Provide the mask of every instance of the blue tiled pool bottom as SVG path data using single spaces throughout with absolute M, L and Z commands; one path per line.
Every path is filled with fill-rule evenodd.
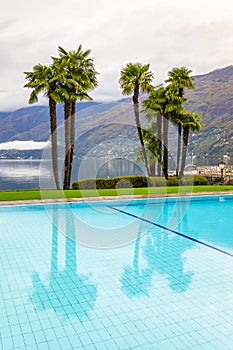
M 35 207 L 22 207 L 0 210 L 0 313 L 1 349 L 88 349 L 123 349 L 172 349 L 233 349 L 233 262 L 232 258 L 155 226 L 149 224 L 145 233 L 146 224 L 136 219 L 131 229 L 137 230 L 135 235 L 137 239 L 130 244 L 118 248 L 104 250 L 85 247 L 77 243 L 78 230 L 69 213 L 64 217 L 64 206 L 56 206 L 46 209 Z M 205 201 L 205 210 L 200 212 L 191 205 L 185 213 L 184 219 L 175 226 L 177 230 L 192 234 L 202 240 L 209 241 L 205 230 L 198 232 L 197 228 L 201 219 L 194 221 L 193 214 L 195 210 L 202 216 L 208 205 Z M 162 224 L 165 210 L 154 209 L 152 203 L 148 213 L 135 206 L 123 207 L 129 212 L 152 219 L 154 210 L 154 216 Z M 101 225 L 103 214 L 107 217 L 109 209 L 96 211 L 97 218 L 93 217 L 95 208 L 87 207 L 93 226 L 95 220 Z M 213 238 L 211 243 L 231 251 L 230 242 L 231 234 L 227 232 L 227 243 L 222 243 L 222 239 Z M 118 217 L 109 216 L 113 225 L 120 226 Z M 224 235 L 227 225 L 224 221 L 218 228 L 224 227 L 224 231 L 220 231 L 220 236 Z M 84 207 L 80 215 L 87 220 L 89 219 Z M 211 226 L 211 217 L 202 226 Z M 71 206 L 75 213 L 79 208 L 79 204 Z M 167 208 L 170 220 L 174 211 Z M 125 217 L 124 226 L 130 222 Z M 218 219 L 215 214 L 215 225 Z M 52 223 L 51 217 L 56 218 Z M 230 200 L 225 202 L 230 205 Z M 47 214 L 52 211 L 52 216 Z

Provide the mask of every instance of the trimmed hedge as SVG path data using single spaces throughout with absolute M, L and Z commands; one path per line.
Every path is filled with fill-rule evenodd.
M 196 174 L 194 175 L 187 175 L 183 176 L 180 185 L 188 186 L 186 185 L 208 185 L 208 181 L 205 177 L 201 175 L 196 175 Z
M 185 175 L 179 184 L 177 177 L 173 176 L 166 180 L 162 177 L 151 177 L 141 176 L 135 175 L 137 176 L 121 176 L 113 178 L 98 178 L 86 179 L 73 182 L 72 187 L 73 190 L 102 189 L 128 188 L 133 187 L 133 188 L 152 187 L 177 186 L 180 185 L 207 185 L 208 183 L 207 179 L 200 175 Z
M 164 177 L 150 177 L 149 180 L 150 187 L 162 187 L 166 186 L 167 181 L 166 180 Z
M 105 178 L 87 179 L 76 181 L 72 184 L 72 189 L 76 190 L 97 189 L 103 189 L 124 188 L 128 188 L 132 187 L 136 188 L 145 187 L 149 187 L 149 180 L 147 177 L 143 176 L 119 176 L 121 177 L 109 178 Z

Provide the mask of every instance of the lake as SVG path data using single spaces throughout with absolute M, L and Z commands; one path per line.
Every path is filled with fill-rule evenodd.
M 20 159 L 14 160 L 6 160 L 0 159 L 0 190 L 11 190 L 47 188 L 55 188 L 53 181 L 52 175 L 51 162 L 48 160 L 24 160 Z M 101 178 L 136 174 L 141 175 L 145 174 L 145 170 L 142 164 L 139 165 L 135 163 L 134 159 L 127 159 L 117 158 L 113 159 L 105 158 L 86 158 L 82 159 L 74 159 L 71 183 L 77 179 L 92 178 Z M 60 160 L 60 184 L 62 188 L 63 170 L 63 161 Z M 212 164 L 217 164 L 217 161 Z
M 51 165 L 50 161 L 42 160 L 23 160 L 19 159 L 15 160 L 6 160 L 0 159 L 0 190 L 11 190 L 47 188 L 53 188 Z M 72 182 L 78 179 L 89 178 L 112 177 L 126 175 L 139 174 L 137 175 L 143 174 L 143 166 L 135 164 L 134 160 L 117 158 L 118 159 L 87 158 L 89 159 L 75 159 L 74 161 L 72 175 Z M 60 170 L 60 183 L 62 183 L 63 171 L 63 162 L 61 161 L 59 166 Z

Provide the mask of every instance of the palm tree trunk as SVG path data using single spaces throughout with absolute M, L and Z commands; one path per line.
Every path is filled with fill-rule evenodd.
M 53 175 L 57 190 L 58 188 L 59 190 L 59 181 L 58 162 L 58 158 L 57 139 L 57 130 L 56 111 L 56 103 L 49 95 L 49 104 L 50 118 L 50 122 L 51 142 L 52 162 Z
M 76 101 L 72 101 L 71 105 L 71 109 L 70 126 L 70 157 L 68 173 L 68 180 L 67 178 L 68 184 L 69 189 L 70 187 L 70 185 L 72 172 L 73 156 L 75 144 L 75 125 L 76 107 Z
M 180 176 L 179 175 L 180 162 L 181 152 L 181 138 L 182 130 L 182 126 L 180 123 L 178 126 L 178 132 L 177 149 L 177 158 L 176 173 L 176 177 Z M 184 92 L 184 88 L 183 87 L 179 87 L 179 97 L 183 99 Z
M 156 175 L 155 172 L 155 167 L 156 161 L 155 163 L 155 158 L 151 160 L 149 168 L 150 170 L 150 176 L 155 176 Z
M 148 176 L 150 176 L 150 171 L 149 171 L 147 155 L 146 153 L 145 146 L 143 138 L 141 126 L 140 122 L 139 113 L 139 105 L 138 103 L 134 103 L 134 109 L 135 121 L 138 132 L 140 142 L 142 150 L 142 152 Z
M 68 190 L 69 188 L 69 176 L 70 162 L 71 156 L 70 158 L 71 150 L 71 131 L 70 133 L 71 127 L 70 128 L 71 120 L 71 101 L 67 100 L 66 100 L 64 104 L 65 127 L 65 154 L 64 169 L 64 173 L 63 190 Z
M 183 129 L 183 145 L 182 152 L 181 169 L 179 175 L 179 179 L 181 180 L 183 176 L 184 172 L 185 165 L 186 161 L 187 151 L 189 135 L 189 126 L 184 126 Z
M 157 118 L 157 136 L 159 143 L 158 160 L 157 171 L 157 175 L 160 176 L 161 176 L 161 168 L 162 152 L 162 120 L 161 115 L 158 115 Z
M 176 171 L 176 175 L 178 178 L 179 172 L 180 163 L 181 149 L 181 140 L 182 126 L 180 123 L 178 126 L 178 133 L 177 148 L 177 158 Z
M 163 119 L 163 171 L 165 179 L 168 179 L 168 120 L 165 116 Z

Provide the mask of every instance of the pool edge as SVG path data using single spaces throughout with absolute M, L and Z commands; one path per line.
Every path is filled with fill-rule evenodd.
M 117 200 L 141 199 L 158 198 L 172 198 L 187 197 L 210 196 L 233 195 L 233 191 L 219 191 L 217 192 L 200 192 L 196 193 L 190 192 L 173 194 L 161 194 L 133 195 L 111 196 L 88 197 L 74 198 L 67 198 L 47 199 L 25 200 L 4 201 L 0 201 L 0 206 L 15 206 L 39 204 L 50 204 L 61 203 L 59 204 L 70 203 L 95 202 Z

